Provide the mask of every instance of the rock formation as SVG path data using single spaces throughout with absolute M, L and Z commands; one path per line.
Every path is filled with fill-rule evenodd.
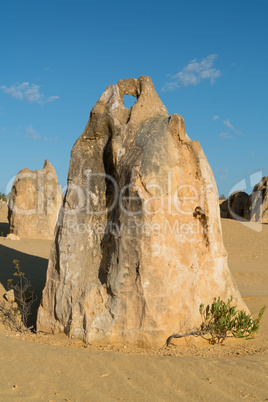
M 222 218 L 227 218 L 239 220 L 241 221 L 252 222 L 268 223 L 268 177 L 263 177 L 261 181 L 257 184 L 255 186 L 251 194 L 249 195 L 242 191 L 237 191 L 231 194 L 225 201 L 220 204 L 220 213 Z
M 246 213 L 245 218 L 253 222 L 257 222 L 268 223 L 268 176 L 264 176 L 258 184 L 256 184 L 251 194 L 248 199 L 246 207 Z
M 245 206 L 248 198 L 248 194 L 242 191 L 238 190 L 231 194 L 228 199 L 227 199 L 220 204 L 221 217 L 224 218 L 230 218 L 234 217 L 234 219 L 241 220 L 243 220 L 245 213 Z
M 138 79 L 121 80 L 115 85 L 109 85 L 92 110 L 86 128 L 73 147 L 69 171 L 67 192 L 49 263 L 46 283 L 38 313 L 37 329 L 52 332 L 64 332 L 72 337 L 77 337 L 87 342 L 157 347 L 163 346 L 168 336 L 176 332 L 193 328 L 200 323 L 199 305 L 211 303 L 212 299 L 219 296 L 226 300 L 232 294 L 240 308 L 246 308 L 228 269 L 226 252 L 223 244 L 218 205 L 218 195 L 212 171 L 199 143 L 190 140 L 186 133 L 183 118 L 176 113 L 169 117 L 167 110 L 159 98 L 149 77 L 143 76 Z M 137 98 L 136 103 L 128 110 L 124 105 L 123 97 L 127 93 Z
M 32 171 L 28 169 L 21 170 L 16 177 L 12 187 L 8 208 L 8 217 L 10 228 L 10 233 L 19 236 L 20 238 L 41 239 L 54 239 L 54 232 L 63 198 L 61 187 L 58 182 L 55 170 L 48 160 L 46 160 L 43 169 Z
M 9 233 L 5 238 L 5 240 L 13 240 L 11 241 L 16 240 L 20 240 L 20 237 L 16 235 L 13 233 Z

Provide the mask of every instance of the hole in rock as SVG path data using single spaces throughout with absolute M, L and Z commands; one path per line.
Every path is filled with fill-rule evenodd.
M 133 106 L 137 99 L 137 98 L 131 95 L 124 95 L 123 100 L 124 102 L 124 106 L 129 109 Z

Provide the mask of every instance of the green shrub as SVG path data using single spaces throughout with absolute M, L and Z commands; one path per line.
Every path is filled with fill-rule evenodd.
M 252 338 L 252 335 L 258 331 L 260 322 L 266 307 L 264 306 L 260 311 L 257 319 L 253 319 L 251 314 L 247 314 L 244 310 L 237 310 L 235 306 L 230 306 L 233 299 L 232 296 L 226 303 L 219 298 L 214 300 L 213 303 L 205 308 L 204 304 L 201 304 L 199 310 L 202 317 L 202 322 L 200 330 L 209 333 L 211 337 L 210 341 L 213 343 L 223 341 L 226 337 L 230 336 L 242 338 L 243 337 L 247 339 Z
M 247 314 L 244 310 L 237 310 L 237 306 L 231 305 L 233 299 L 231 296 L 226 303 L 219 298 L 214 300 L 212 304 L 205 307 L 205 305 L 201 304 L 199 309 L 202 319 L 201 327 L 196 330 L 185 334 L 175 334 L 169 337 L 166 342 L 166 345 L 169 346 L 172 339 L 184 337 L 192 335 L 195 336 L 200 336 L 206 339 L 212 344 L 222 342 L 228 337 L 252 339 L 253 335 L 259 330 L 260 321 L 264 313 L 266 306 L 263 307 L 260 311 L 257 319 L 253 319 L 251 314 Z

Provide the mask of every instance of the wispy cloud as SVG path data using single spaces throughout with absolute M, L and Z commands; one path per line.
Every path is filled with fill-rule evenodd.
M 223 120 L 223 124 L 227 127 L 234 133 L 240 135 L 242 135 L 242 132 L 236 129 L 231 123 L 229 118 L 225 120 Z M 222 140 L 234 140 L 235 138 L 236 137 L 232 135 L 228 132 L 223 132 L 219 134 L 219 138 Z M 213 119 L 216 120 L 215 117 L 219 118 L 217 117 L 219 116 L 214 116 Z
M 223 122 L 226 126 L 232 130 L 234 130 L 234 126 L 231 124 L 229 119 L 225 120 Z
M 58 136 L 54 136 L 56 137 L 45 137 L 42 139 L 46 142 L 57 142 L 58 138 Z
M 30 125 L 26 128 L 24 138 L 25 138 L 36 141 L 39 140 L 46 142 L 56 142 L 58 141 L 58 137 L 57 136 L 53 137 L 46 137 L 48 136 L 41 137 L 38 133 L 33 127 L 34 126 Z M 20 131 L 22 127 L 18 127 L 17 130 Z
M 60 98 L 59 96 L 51 96 L 47 98 L 47 102 L 51 102 Z
M 218 55 L 212 54 L 203 59 L 199 62 L 195 59 L 191 61 L 188 65 L 175 75 L 171 75 L 171 80 L 164 85 L 162 89 L 164 91 L 172 91 L 180 87 L 191 86 L 195 86 L 203 80 L 209 79 L 212 85 L 221 74 L 219 69 L 218 71 L 213 65 Z
M 219 134 L 219 138 L 223 140 L 230 139 L 228 140 L 233 139 L 233 135 L 232 137 L 228 132 L 224 132 Z
M 36 103 L 43 104 L 45 103 L 55 101 L 53 100 L 59 99 L 59 96 L 51 96 L 47 98 L 40 91 L 40 86 L 35 84 L 31 84 L 28 82 L 23 82 L 23 83 L 10 86 L 10 87 L 5 86 L 1 86 L 2 91 L 7 94 L 14 98 L 19 100 L 24 101 L 31 103 Z
M 32 125 L 29 125 L 26 129 L 26 133 L 24 137 L 27 138 L 34 140 L 40 140 L 41 138 L 38 134 L 36 130 L 35 131 Z
M 230 129 L 235 133 L 240 135 L 242 134 L 241 131 L 240 131 L 236 129 L 235 128 L 232 124 L 231 124 L 229 119 L 223 121 L 224 125 L 228 127 Z
M 219 119 L 219 115 L 214 115 L 213 118 L 214 121 L 218 119 Z

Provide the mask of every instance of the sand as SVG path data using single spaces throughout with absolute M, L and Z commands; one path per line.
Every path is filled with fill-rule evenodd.
M 158 350 L 143 350 L 131 348 L 119 348 L 85 345 L 81 341 L 69 339 L 64 335 L 52 335 L 27 333 L 19 334 L 8 330 L 0 323 L 0 401 L 13 401 L 17 399 L 53 401 L 118 401 L 122 400 L 135 401 L 141 400 L 152 401 L 174 400 L 185 401 L 236 401 L 240 400 L 259 401 L 268 401 L 268 310 L 263 317 L 259 333 L 253 340 L 236 340 L 228 339 L 223 346 L 206 344 L 198 346 L 180 346 L 178 341 L 174 341 L 175 346 Z M 247 227 L 238 222 L 225 219 L 222 223 L 225 246 L 229 254 L 229 266 L 242 295 L 254 318 L 265 303 L 268 307 L 268 225 L 258 225 Z M 14 242 L 0 236 L 0 298 L 5 289 L 7 279 L 13 275 L 13 259 L 19 259 L 24 272 L 30 278 L 39 298 L 45 282 L 46 269 L 51 245 L 51 241 L 22 239 Z M 0 209 L 0 234 L 7 231 L 6 209 Z

